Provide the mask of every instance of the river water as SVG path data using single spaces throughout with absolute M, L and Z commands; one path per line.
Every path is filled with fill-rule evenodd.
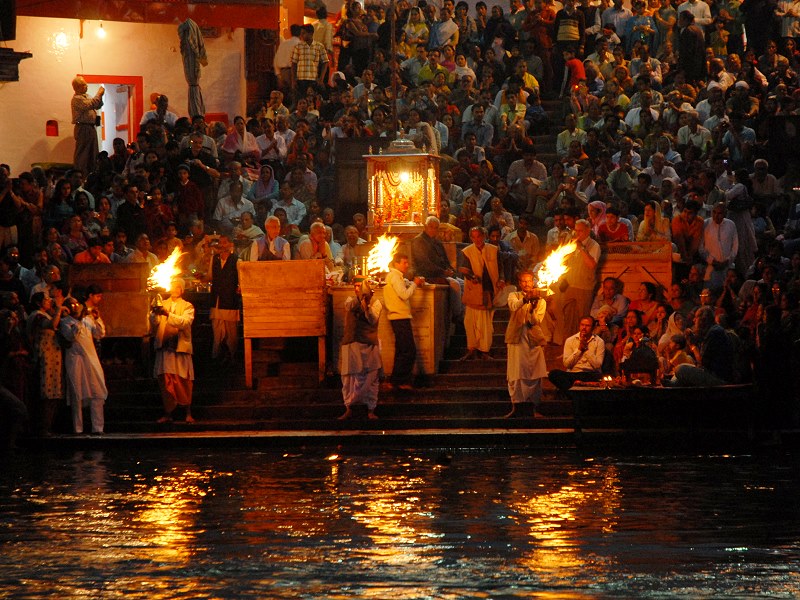
M 800 459 L 791 455 L 618 456 L 447 450 L 430 450 L 336 455 L 315 450 L 288 454 L 215 449 L 117 450 L 46 453 L 4 458 L 0 476 L 0 598 L 359 598 L 396 599 L 664 597 L 755 597 L 796 598 L 800 593 Z

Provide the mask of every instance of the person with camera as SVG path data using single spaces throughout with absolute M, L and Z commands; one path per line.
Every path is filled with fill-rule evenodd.
M 350 296 L 345 300 L 344 329 L 340 353 L 340 373 L 342 380 L 342 393 L 346 410 L 338 419 L 345 420 L 352 416 L 352 406 L 358 404 L 366 404 L 369 419 L 377 419 L 375 412 L 378 397 L 380 373 L 382 368 L 382 363 L 378 338 L 378 321 L 383 307 L 381 302 L 375 297 L 367 279 L 363 277 L 355 277 L 354 282 L 355 296 Z
M 156 422 L 163 424 L 172 422 L 172 415 L 177 406 L 184 407 L 186 414 L 185 419 L 187 423 L 194 423 L 191 408 L 194 375 L 192 353 L 192 334 L 191 330 L 195 314 L 194 306 L 183 298 L 184 288 L 184 280 L 176 276 L 171 282 L 168 299 L 151 309 L 150 320 L 151 331 L 155 341 L 155 356 L 154 375 L 158 380 L 165 414 Z
M 540 291 L 536 287 L 535 276 L 529 271 L 522 271 L 518 277 L 520 291 L 509 293 L 508 302 L 510 317 L 505 336 L 508 351 L 507 370 L 507 379 L 512 408 L 505 418 L 516 416 L 522 403 L 533 403 L 533 417 L 541 416 L 538 411 L 542 394 L 542 379 L 548 375 L 543 347 L 547 341 L 540 325 L 546 314 L 546 301 L 540 295 Z
M 58 337 L 64 352 L 64 365 L 66 377 L 66 392 L 67 404 L 71 406 L 73 430 L 77 435 L 84 432 L 83 408 L 90 407 L 92 434 L 102 434 L 104 430 L 104 404 L 108 395 L 103 372 L 95 346 L 95 338 L 104 335 L 104 326 L 93 315 L 87 317 L 84 306 L 75 298 L 69 295 L 64 301 L 61 309 L 62 315 L 58 328 Z

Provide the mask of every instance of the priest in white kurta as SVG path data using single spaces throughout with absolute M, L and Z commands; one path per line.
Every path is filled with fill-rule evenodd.
M 193 351 L 191 329 L 195 314 L 193 305 L 182 298 L 184 284 L 182 279 L 176 278 L 171 281 L 170 297 L 163 302 L 163 306 L 152 309 L 150 317 L 151 330 L 154 335 L 156 352 L 154 370 L 154 375 L 158 380 L 165 414 L 159 419 L 159 423 L 171 422 L 173 412 L 178 405 L 186 409 L 186 422 L 190 423 L 194 422 L 191 412 L 194 374 L 192 355 Z
M 542 379 L 547 376 L 547 369 L 543 346 L 546 342 L 545 337 L 540 325 L 546 314 L 546 303 L 535 286 L 533 273 L 522 271 L 519 276 L 520 291 L 512 292 L 508 299 L 508 306 L 511 314 L 505 337 L 508 350 L 507 369 L 507 379 L 509 392 L 513 408 L 506 418 L 516 415 L 520 404 L 532 402 L 534 416 L 537 416 L 542 394 Z
M 366 404 L 369 419 L 376 419 L 375 410 L 377 403 L 382 363 L 377 329 L 382 306 L 381 302 L 373 296 L 372 290 L 367 282 L 360 279 L 355 282 L 356 295 L 345 299 L 344 331 L 340 353 L 340 370 L 343 398 L 346 409 L 339 420 L 349 419 L 352 415 L 352 405 Z
M 475 286 L 481 286 L 483 291 L 479 300 L 471 297 L 465 284 L 465 294 L 463 300 L 465 307 L 464 325 L 467 339 L 467 354 L 462 359 L 488 358 L 492 342 L 494 313 L 493 304 L 495 296 L 505 285 L 499 276 L 498 247 L 486 243 L 486 234 L 482 227 L 473 227 L 470 231 L 471 244 L 462 251 L 463 260 L 459 269 Z
M 91 415 L 92 432 L 97 434 L 104 433 L 104 403 L 108 394 L 101 365 L 95 347 L 94 338 L 96 329 L 99 337 L 101 324 L 89 317 L 81 318 L 83 307 L 75 298 L 68 298 L 64 305 L 70 313 L 62 318 L 59 325 L 59 333 L 70 345 L 64 352 L 64 363 L 67 385 L 67 402 L 71 407 L 74 433 L 83 433 L 83 408 L 89 406 Z

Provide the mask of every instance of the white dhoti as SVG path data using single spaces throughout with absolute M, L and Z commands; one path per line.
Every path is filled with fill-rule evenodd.
M 527 337 L 523 337 L 522 343 L 516 344 L 508 344 L 507 377 L 509 393 L 513 403 L 533 402 L 536 407 L 540 404 L 542 392 L 542 379 L 547 376 L 547 368 L 543 347 L 530 345 Z
M 342 390 L 344 403 L 347 408 L 357 404 L 365 404 L 370 411 L 374 410 L 377 404 L 382 364 L 379 345 L 373 345 L 355 342 L 341 346 L 340 363 L 340 371 L 342 382 Z
M 493 328 L 493 320 L 494 310 L 477 309 L 467 306 L 465 310 L 464 325 L 466 333 L 468 350 L 476 349 L 485 353 L 489 352 L 492 344 Z

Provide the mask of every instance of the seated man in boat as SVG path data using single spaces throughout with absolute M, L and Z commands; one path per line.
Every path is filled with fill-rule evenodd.
M 602 339 L 593 333 L 595 322 L 594 318 L 587 315 L 580 319 L 578 332 L 565 340 L 563 356 L 563 364 L 566 370 L 555 369 L 550 371 L 548 378 L 559 390 L 566 391 L 577 381 L 599 381 L 603 376 L 601 369 L 605 353 L 605 345 Z
M 726 385 L 734 380 L 733 366 L 736 358 L 733 343 L 723 327 L 715 323 L 714 309 L 709 306 L 702 306 L 696 311 L 694 328 L 686 330 L 685 334 L 689 343 L 688 352 L 698 366 L 683 364 L 676 367 L 674 377 L 668 381 L 664 381 L 665 385 L 698 387 Z

